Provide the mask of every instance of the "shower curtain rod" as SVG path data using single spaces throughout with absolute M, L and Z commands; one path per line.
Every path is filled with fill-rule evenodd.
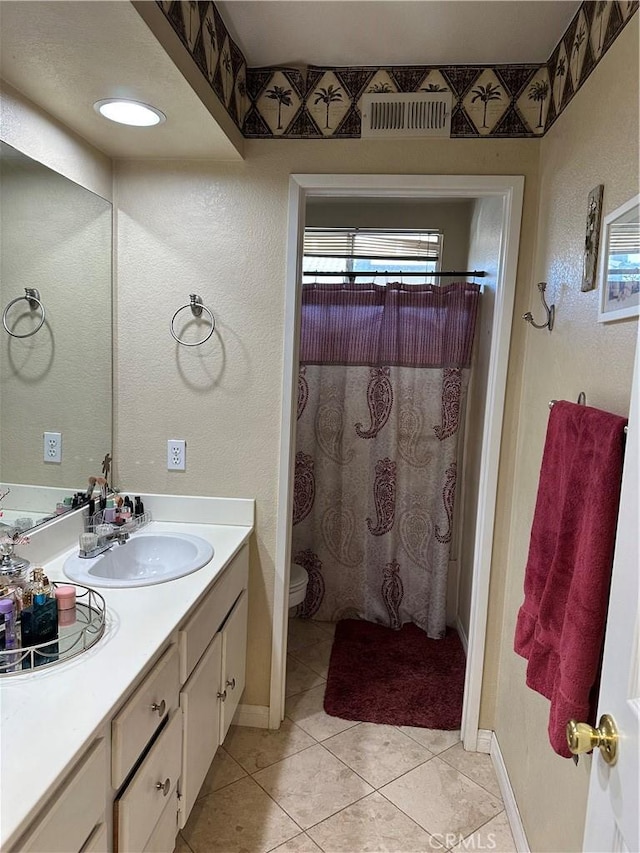
M 449 277 L 453 276 L 470 277 L 484 277 L 487 275 L 486 271 L 446 271 L 424 272 L 407 271 L 403 272 L 397 271 L 376 270 L 374 271 L 348 271 L 344 272 L 326 271 L 303 271 L 303 275 L 316 277 L 325 276 L 331 276 L 335 277 L 340 276 L 346 277 L 365 276 L 373 277 L 380 276 L 411 276 L 434 277 Z

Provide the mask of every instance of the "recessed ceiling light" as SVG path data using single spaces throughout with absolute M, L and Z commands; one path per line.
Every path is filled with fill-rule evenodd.
M 166 121 L 166 116 L 156 108 L 133 100 L 111 98 L 100 100 L 94 104 L 94 109 L 104 117 L 115 122 L 132 126 L 144 127 L 153 126 Z

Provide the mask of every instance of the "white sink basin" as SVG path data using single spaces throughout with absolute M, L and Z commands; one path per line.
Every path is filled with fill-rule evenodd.
M 64 572 L 70 580 L 89 586 L 118 588 L 153 585 L 182 577 L 199 569 L 209 562 L 213 556 L 213 547 L 201 537 L 179 533 L 162 534 L 156 533 L 139 533 L 134 535 L 124 544 L 114 544 L 111 549 L 94 558 L 80 558 L 77 554 L 68 557 L 63 566 Z

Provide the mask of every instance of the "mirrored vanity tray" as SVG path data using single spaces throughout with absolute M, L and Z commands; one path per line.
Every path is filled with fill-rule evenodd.
M 74 586 L 76 590 L 75 621 L 65 625 L 58 623 L 58 636 L 55 640 L 31 646 L 0 650 L 0 677 L 24 674 L 29 671 L 40 671 L 64 662 L 86 651 L 98 642 L 104 633 L 106 612 L 106 605 L 103 597 L 93 589 L 79 584 L 59 583 L 54 582 L 51 586 Z

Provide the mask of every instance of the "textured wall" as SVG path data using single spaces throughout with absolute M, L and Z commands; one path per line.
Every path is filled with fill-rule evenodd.
M 522 174 L 527 175 L 517 314 L 527 309 L 535 216 L 538 140 L 391 142 L 335 141 L 331 143 L 278 141 L 247 142 L 247 160 L 241 164 L 202 162 L 119 162 L 116 171 L 116 201 L 118 212 L 118 327 L 116 360 L 118 399 L 115 455 L 122 483 L 152 492 L 257 497 L 257 531 L 251 557 L 248 682 L 245 703 L 268 705 L 282 379 L 285 258 L 288 185 L 290 173 L 345 173 Z M 217 316 L 217 333 L 203 348 L 178 348 L 168 332 L 169 319 L 191 292 L 199 292 Z M 166 439 L 185 438 L 188 443 L 186 473 L 166 472 Z M 522 326 L 515 325 L 516 338 L 525 335 Z
M 576 399 L 579 392 L 585 390 L 589 404 L 621 414 L 628 412 L 637 320 L 600 325 L 596 322 L 599 292 L 580 292 L 587 195 L 596 184 L 604 183 L 604 210 L 606 214 L 638 192 L 638 20 L 636 16 L 541 144 L 540 210 L 533 280 L 530 287 L 532 311 L 539 317 L 541 308 L 535 294 L 535 281 L 547 280 L 549 299 L 557 304 L 556 324 L 552 333 L 527 328 L 516 456 L 511 489 L 512 515 L 503 514 L 499 524 L 510 531 L 507 547 L 500 535 L 494 562 L 500 575 L 502 563 L 508 567 L 503 618 L 494 612 L 493 621 L 503 623 L 495 726 L 532 851 L 571 851 L 581 849 L 590 759 L 583 759 L 578 766 L 553 754 L 547 739 L 548 701 L 525 687 L 525 662 L 512 651 L 515 620 L 522 598 L 523 578 L 550 398 Z M 502 470 L 503 498 L 509 494 Z

